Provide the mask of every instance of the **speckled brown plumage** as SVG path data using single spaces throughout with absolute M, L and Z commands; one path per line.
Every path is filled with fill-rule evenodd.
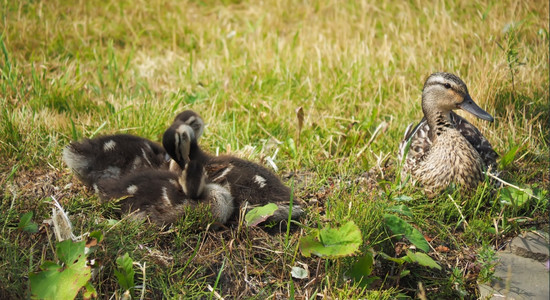
M 152 169 L 167 168 L 168 157 L 164 149 L 159 144 L 140 137 L 126 134 L 116 134 L 97 137 L 92 139 L 86 139 L 76 142 L 76 141 L 65 147 L 63 151 L 63 159 L 82 182 L 91 187 L 100 180 L 109 179 L 118 179 L 120 177 L 139 170 Z
M 278 205 L 279 209 L 271 219 L 273 221 L 280 221 L 288 218 L 288 206 L 291 196 L 290 188 L 284 185 L 277 176 L 266 168 L 252 162 L 228 155 L 220 156 L 213 156 L 203 151 L 198 144 L 196 136 L 202 133 L 203 122 L 199 115 L 192 111 L 184 111 L 178 115 L 171 126 L 165 132 L 163 138 L 163 144 L 167 152 L 181 168 L 185 168 L 187 163 L 191 161 L 200 162 L 205 168 L 208 178 L 207 182 L 222 184 L 227 184 L 238 208 L 246 203 L 248 208 L 273 203 Z M 303 214 L 299 201 L 295 199 L 292 214 L 294 220 Z M 237 210 L 233 213 L 236 217 Z
M 233 200 L 228 190 L 216 184 L 203 184 L 203 190 L 195 199 L 188 196 L 180 183 L 179 175 L 170 171 L 158 170 L 148 170 L 141 172 L 127 175 L 118 180 L 103 180 L 97 183 L 98 194 L 105 201 L 120 199 L 121 210 L 125 213 L 132 213 L 133 218 L 142 219 L 148 219 L 159 225 L 174 223 L 182 216 L 186 207 L 193 207 L 201 203 L 209 204 L 214 218 L 221 223 L 225 223 L 231 215 L 226 213 L 233 208 Z
M 122 198 L 120 202 L 122 213 L 132 213 L 133 218 L 148 219 L 157 224 L 168 224 L 176 221 L 183 213 L 185 208 L 196 206 L 199 202 L 208 204 L 215 219 L 221 223 L 227 222 L 233 211 L 233 199 L 228 189 L 219 184 L 214 183 L 206 184 L 206 171 L 202 165 L 194 162 L 187 163 L 185 170 L 179 169 L 172 171 L 168 171 L 168 161 L 169 157 L 161 146 L 144 138 L 123 134 L 117 134 L 88 139 L 72 143 L 64 149 L 63 156 L 64 160 L 82 182 L 94 188 L 95 192 L 105 201 L 109 201 Z
M 474 189 L 484 177 L 483 172 L 486 168 L 496 169 L 496 160 L 498 156 L 487 140 L 476 127 L 451 110 L 461 108 L 485 120 L 492 121 L 492 117 L 473 102 L 463 81 L 455 75 L 447 73 L 435 73 L 429 76 L 424 86 L 422 97 L 422 108 L 425 116 L 414 129 L 411 124 L 406 130 L 404 138 L 400 145 L 398 160 L 403 161 L 402 178 L 410 174 L 413 180 L 421 183 L 430 195 L 453 183 L 468 189 Z

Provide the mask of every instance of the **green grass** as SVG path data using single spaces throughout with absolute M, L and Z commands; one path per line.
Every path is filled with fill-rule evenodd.
M 490 265 L 465 252 L 499 246 L 509 237 L 548 218 L 548 199 L 531 199 L 521 206 L 501 204 L 500 192 L 480 189 L 470 196 L 452 194 L 428 200 L 418 188 L 396 185 L 396 148 L 408 123 L 421 119 L 420 97 L 423 80 L 434 71 L 450 71 L 464 79 L 474 100 L 496 118 L 494 124 L 471 119 L 505 160 L 501 177 L 515 185 L 548 188 L 549 61 L 548 6 L 547 1 L 411 1 L 154 1 L 2 1 L 0 5 L 1 26 L 0 49 L 0 188 L 2 200 L 0 206 L 0 298 L 28 297 L 28 272 L 37 271 L 42 261 L 54 259 L 55 239 L 51 227 L 42 224 L 35 235 L 16 229 L 20 214 L 33 210 L 37 224 L 50 217 L 48 197 L 55 196 L 69 213 L 77 234 L 100 229 L 106 236 L 95 256 L 103 268 L 92 282 L 102 298 L 122 293 L 113 272 L 116 258 L 128 251 L 134 261 L 146 262 L 146 298 L 215 297 L 209 287 L 225 298 L 296 298 L 389 298 L 404 294 L 412 297 L 424 290 L 428 298 L 476 298 L 475 280 L 480 272 L 466 268 L 468 264 Z M 138 224 L 125 220 L 111 230 L 105 220 L 117 217 L 111 205 L 101 203 L 72 176 L 61 160 L 61 149 L 73 139 L 112 133 L 130 133 L 158 141 L 177 112 L 190 108 L 200 113 L 207 125 L 201 144 L 210 151 L 241 153 L 248 145 L 256 148 L 246 156 L 257 162 L 279 150 L 275 161 L 281 176 L 295 171 L 295 195 L 308 204 L 304 227 L 291 232 L 289 236 L 238 226 L 215 231 L 202 218 L 190 215 L 168 230 L 161 231 L 148 224 Z M 395 265 L 377 256 L 374 272 L 381 280 L 365 289 L 358 288 L 346 275 L 355 258 L 329 260 L 302 257 L 296 243 L 309 227 L 341 224 L 353 219 L 363 233 L 362 253 L 371 249 L 394 256 L 406 241 L 393 238 L 381 220 L 386 208 L 404 203 L 414 214 L 406 219 L 432 239 L 432 246 L 445 245 L 451 252 L 430 253 L 444 268 L 439 272 L 411 264 L 411 274 L 399 280 Z M 309 279 L 291 279 L 290 267 L 308 265 Z M 304 125 L 299 134 L 296 108 L 303 107 Z M 355 180 L 370 170 L 364 182 Z M 481 272 L 484 279 L 490 271 L 487 266 Z

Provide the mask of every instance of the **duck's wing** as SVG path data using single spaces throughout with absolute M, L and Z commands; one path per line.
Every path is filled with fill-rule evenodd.
M 398 161 L 399 163 L 403 162 L 404 172 L 410 167 L 418 163 L 431 147 L 432 143 L 429 137 L 429 126 L 425 118 L 424 118 L 414 127 L 410 123 L 405 132 L 404 137 L 399 146 Z M 406 161 L 403 161 L 404 157 Z
M 486 166 L 495 172 L 497 166 L 496 162 L 498 155 L 493 149 L 490 143 L 475 126 L 470 123 L 465 119 L 457 114 L 451 111 L 451 120 L 455 125 L 455 127 L 468 141 L 477 151 L 480 155 Z

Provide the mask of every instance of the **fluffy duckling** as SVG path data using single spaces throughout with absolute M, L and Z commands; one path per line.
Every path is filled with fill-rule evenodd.
M 408 174 L 415 180 L 422 184 L 429 195 L 446 188 L 449 184 L 453 183 L 471 190 L 476 188 L 479 182 L 484 179 L 483 171 L 489 168 L 496 169 L 496 160 L 498 156 L 488 141 L 477 128 L 463 118 L 452 111 L 456 109 L 462 109 L 481 119 L 493 122 L 493 117 L 477 105 L 472 99 L 464 82 L 458 76 L 448 73 L 434 73 L 429 76 L 424 85 L 422 95 L 422 109 L 425 116 L 416 127 L 409 126 L 400 145 L 398 158 L 401 163 L 405 155 L 402 171 L 402 179 Z
M 136 170 L 166 168 L 169 157 L 164 149 L 158 144 L 143 138 L 126 134 L 116 134 L 103 136 L 91 139 L 87 139 L 77 142 L 73 142 L 63 149 L 63 159 L 68 166 L 72 169 L 79 179 L 89 186 L 94 186 L 98 181 L 111 178 L 116 179 Z
M 189 162 L 183 172 L 179 174 L 164 170 L 149 170 L 124 176 L 118 180 L 103 180 L 98 183 L 98 192 L 101 198 L 106 201 L 120 199 L 121 209 L 123 213 L 133 213 L 133 218 L 140 219 L 148 219 L 159 225 L 174 223 L 181 217 L 186 207 L 193 207 L 201 203 L 209 204 L 214 219 L 222 224 L 227 222 L 233 213 L 233 198 L 226 188 L 218 184 L 212 183 L 206 184 L 205 170 L 195 162 Z
M 196 161 L 204 166 L 208 178 L 208 182 L 228 185 L 236 207 L 241 207 L 246 203 L 247 207 L 251 208 L 271 203 L 277 204 L 279 208 L 269 220 L 276 222 L 288 219 L 291 190 L 283 184 L 277 176 L 265 168 L 257 164 L 228 155 L 220 156 L 213 156 L 203 151 L 198 145 L 197 138 L 202 134 L 204 123 L 201 117 L 193 111 L 187 110 L 178 115 L 171 126 L 166 130 L 163 136 L 163 145 L 167 152 L 181 168 L 185 168 L 189 161 Z M 297 219 L 304 213 L 298 201 L 295 200 L 293 205 L 291 219 Z

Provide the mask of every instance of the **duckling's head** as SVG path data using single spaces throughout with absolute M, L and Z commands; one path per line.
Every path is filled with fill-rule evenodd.
M 466 84 L 457 76 L 453 74 L 444 72 L 438 72 L 430 75 L 424 84 L 422 96 L 422 108 L 425 116 L 429 121 L 429 116 L 439 113 L 448 117 L 451 111 L 457 109 L 462 109 L 481 119 L 493 122 L 493 117 L 474 102 L 469 93 Z
M 195 112 L 191 110 L 187 110 L 180 113 L 175 117 L 174 122 L 178 121 L 183 123 L 189 126 L 193 129 L 195 137 L 198 140 L 201 136 L 203 132 L 204 128 L 204 122 L 200 116 Z
M 189 125 L 185 123 L 178 120 L 175 120 L 169 128 L 165 132 L 163 136 L 162 142 L 164 147 L 166 151 L 178 164 L 183 170 L 189 160 L 189 154 L 192 140 L 195 140 L 195 132 L 193 128 Z

